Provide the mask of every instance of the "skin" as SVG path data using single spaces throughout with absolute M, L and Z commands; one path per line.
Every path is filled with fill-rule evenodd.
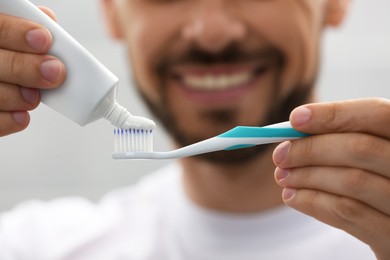
M 310 88 L 315 80 L 318 66 L 318 54 L 322 31 L 328 26 L 336 26 L 341 23 L 348 8 L 348 0 L 298 0 L 294 1 L 212 0 L 165 1 L 161 0 L 103 0 L 108 25 L 113 37 L 125 41 L 139 90 L 147 100 L 161 110 L 169 112 L 175 120 L 175 130 L 192 139 L 209 137 L 236 125 L 256 125 L 266 122 L 267 113 L 274 103 L 282 106 L 284 98 L 302 88 Z M 368 244 L 380 259 L 390 259 L 390 253 L 386 243 L 390 235 L 390 206 L 388 202 L 390 186 L 389 162 L 390 148 L 388 131 L 390 108 L 389 100 L 373 99 L 362 99 L 342 102 L 304 105 L 292 112 L 290 119 L 295 128 L 314 135 L 303 139 L 281 144 L 275 149 L 271 146 L 255 158 L 240 164 L 227 165 L 200 158 L 187 158 L 180 161 L 184 170 L 184 183 L 186 191 L 191 199 L 202 206 L 222 211 L 244 213 L 257 212 L 285 204 L 328 224 L 344 230 Z M 49 33 L 38 25 L 6 16 L 0 15 L 1 32 L 0 43 L 0 136 L 23 130 L 29 122 L 27 111 L 35 108 L 39 102 L 39 92 L 36 88 L 52 88 L 57 86 L 67 77 L 63 65 L 49 69 L 42 74 L 42 61 L 56 59 L 45 54 L 50 47 L 51 39 Z M 183 91 L 174 75 L 178 74 L 183 77 L 192 76 L 198 73 L 235 73 L 243 67 L 247 72 L 265 64 L 268 70 L 259 77 L 254 77 L 249 86 L 229 99 L 216 93 L 201 96 L 200 101 Z M 192 60 L 184 61 L 180 59 L 193 47 L 215 56 L 233 44 L 237 45 L 245 55 L 275 49 L 284 56 L 285 64 L 281 67 L 274 66 L 276 59 L 258 58 L 206 64 Z M 221 122 L 209 115 L 216 111 L 234 111 L 234 118 Z M 37 43 L 34 49 L 26 43 L 26 33 L 35 28 L 43 29 L 42 33 L 30 37 L 30 41 Z M 167 60 L 165 73 L 157 74 L 156 66 Z M 32 96 L 28 103 L 21 93 L 27 89 Z M 314 96 L 309 94 L 304 103 L 314 102 Z
M 390 104 L 389 100 L 379 99 L 363 99 L 343 102 L 305 105 L 294 110 L 291 115 L 291 122 L 296 129 L 315 135 L 298 141 L 281 143 L 274 151 L 273 158 L 276 165 L 275 178 L 277 182 L 283 189 L 283 200 L 287 205 L 314 217 L 323 222 L 344 230 L 371 246 L 378 259 L 389 259 L 390 255 L 389 243 L 390 231 L 390 181 L 389 164 L 390 148 L 389 141 L 390 133 L 385 126 L 389 124 Z M 372 110 L 376 112 L 373 118 Z
M 66 75 L 66 70 L 64 64 L 53 56 L 45 54 L 50 48 L 52 43 L 52 39 L 50 34 L 47 29 L 35 23 L 17 18 L 0 14 L 0 29 L 1 27 L 0 39 L 0 136 L 4 136 L 10 134 L 23 130 L 27 127 L 30 121 L 29 115 L 27 111 L 32 110 L 37 107 L 40 101 L 39 89 L 47 89 L 54 88 L 61 84 L 65 79 Z M 56 19 L 54 13 L 45 7 L 41 9 L 54 19 Z

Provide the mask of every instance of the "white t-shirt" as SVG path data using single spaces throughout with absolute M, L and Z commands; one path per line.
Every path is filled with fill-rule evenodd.
M 95 204 L 81 198 L 72 198 L 58 199 L 47 203 L 35 201 L 24 203 L 8 213 L 3 214 L 0 219 L 0 260 L 7 260 L 136 260 L 220 260 L 285 259 L 314 260 L 361 260 L 376 259 L 368 246 L 344 232 L 321 223 L 312 218 L 286 207 L 277 208 L 264 213 L 251 215 L 229 214 L 207 210 L 196 205 L 187 198 L 183 190 L 180 167 L 174 164 L 148 176 L 132 187 L 116 191 L 105 196 L 99 203 Z

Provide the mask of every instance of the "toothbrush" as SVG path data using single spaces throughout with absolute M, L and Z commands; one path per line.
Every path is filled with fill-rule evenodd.
M 290 121 L 262 127 L 256 127 L 238 126 L 224 133 L 197 143 L 174 150 L 165 152 L 153 152 L 152 143 L 152 132 L 143 130 L 128 130 L 116 129 L 114 132 L 114 148 L 113 159 L 172 159 L 186 157 L 211 152 L 223 150 L 232 150 L 252 147 L 257 145 L 281 142 L 301 138 L 309 135 L 292 128 Z

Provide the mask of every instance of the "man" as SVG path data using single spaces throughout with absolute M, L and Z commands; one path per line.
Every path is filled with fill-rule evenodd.
M 46 203 L 31 203 L 4 215 L 0 223 L 0 254 L 5 259 L 281 259 L 390 259 L 390 183 L 389 162 L 390 150 L 388 125 L 390 120 L 390 101 L 378 99 L 353 100 L 335 103 L 315 104 L 313 87 L 317 76 L 319 47 L 323 30 L 328 26 L 339 26 L 348 8 L 349 0 L 293 0 L 289 1 L 215 0 L 168 1 L 164 0 L 102 0 L 112 36 L 125 42 L 139 91 L 158 118 L 171 134 L 176 145 L 183 146 L 220 133 L 236 125 L 264 125 L 289 120 L 296 129 L 314 135 L 296 141 L 235 151 L 214 153 L 185 159 L 147 178 L 134 187 L 109 194 L 97 206 L 80 199 L 64 199 Z M 30 120 L 26 111 L 37 107 L 39 100 L 39 88 L 55 88 L 66 78 L 66 68 L 59 60 L 45 54 L 52 42 L 50 34 L 39 25 L 0 14 L 1 33 L 0 108 L 0 134 L 5 135 L 24 129 Z M 283 207 L 283 203 L 306 214 Z

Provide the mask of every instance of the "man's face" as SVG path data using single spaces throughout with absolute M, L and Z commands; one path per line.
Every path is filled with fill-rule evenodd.
M 126 41 L 135 80 L 140 92 L 157 115 L 172 134 L 179 145 L 186 145 L 216 135 L 238 125 L 258 126 L 288 119 L 288 114 L 293 107 L 309 100 L 312 86 L 316 78 L 320 38 L 325 23 L 329 2 L 325 0 L 107 0 L 111 15 L 111 26 L 116 36 L 122 38 Z

